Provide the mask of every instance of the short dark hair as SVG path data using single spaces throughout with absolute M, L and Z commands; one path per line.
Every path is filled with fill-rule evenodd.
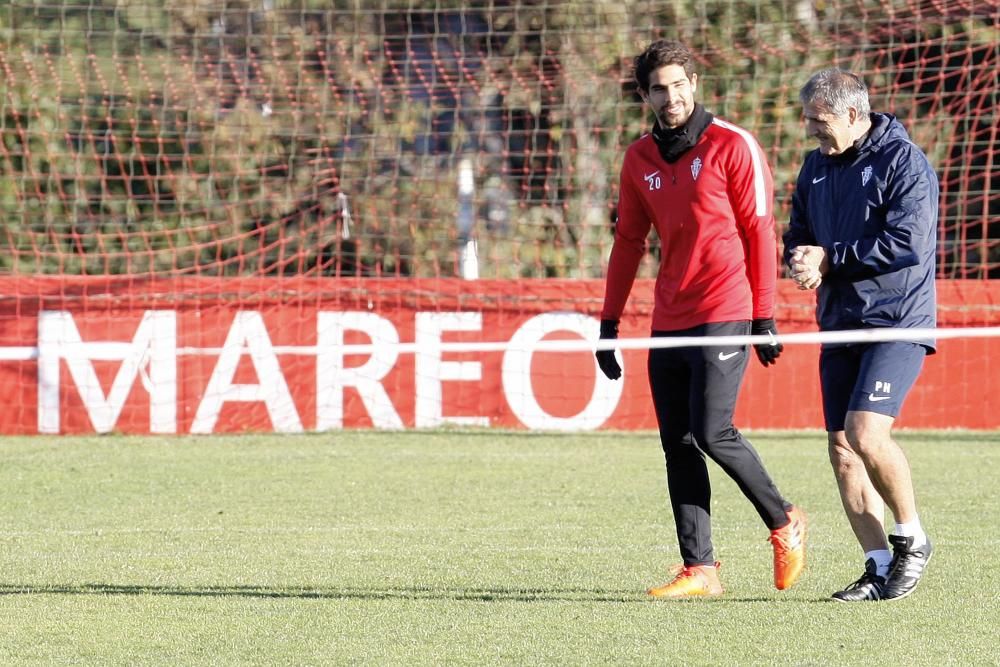
M 695 67 L 694 56 L 688 47 L 678 41 L 666 40 L 657 40 L 649 45 L 643 52 L 634 58 L 633 63 L 635 80 L 640 90 L 648 93 L 650 76 L 653 71 L 668 65 L 677 65 L 682 66 L 688 79 L 695 73 Z

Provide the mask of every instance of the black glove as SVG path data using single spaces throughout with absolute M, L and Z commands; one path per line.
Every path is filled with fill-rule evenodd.
M 783 350 L 783 345 L 775 340 L 769 343 L 756 344 L 753 346 L 759 360 L 765 367 L 771 365 L 775 364 L 777 359 Z M 751 335 L 769 335 L 774 336 L 778 333 L 774 319 L 754 319 L 751 324 Z
M 621 368 L 616 359 L 614 349 L 604 349 L 595 351 L 596 359 L 601 370 L 609 379 L 616 380 L 620 378 L 622 374 Z M 600 339 L 605 340 L 613 340 L 618 338 L 618 326 L 619 322 L 616 320 L 601 320 L 600 325 Z

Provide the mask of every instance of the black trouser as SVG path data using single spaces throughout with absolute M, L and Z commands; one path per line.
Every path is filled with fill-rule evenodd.
M 787 524 L 786 510 L 791 506 L 782 498 L 753 447 L 733 425 L 732 420 L 738 394 L 751 352 L 749 347 L 698 347 L 653 349 L 649 352 L 648 373 L 666 463 L 668 488 L 675 521 L 680 551 L 685 565 L 711 564 L 715 561 L 711 539 L 710 509 L 711 489 L 705 455 L 711 457 L 736 483 L 771 531 Z M 745 335 L 749 333 L 749 321 L 703 324 L 687 330 L 669 332 L 653 331 L 655 337 Z

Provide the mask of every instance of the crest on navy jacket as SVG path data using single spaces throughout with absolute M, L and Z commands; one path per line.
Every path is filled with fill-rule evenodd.
M 866 165 L 862 171 L 862 187 L 866 186 L 872 175 L 873 169 L 870 165 Z

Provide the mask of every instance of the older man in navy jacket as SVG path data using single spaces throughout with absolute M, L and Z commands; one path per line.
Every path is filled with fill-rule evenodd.
M 807 131 L 820 145 L 807 156 L 797 180 L 789 227 L 784 236 L 785 259 L 800 289 L 818 289 L 817 320 L 822 331 L 874 328 L 933 328 L 936 322 L 935 255 L 939 189 L 937 178 L 924 153 L 911 140 L 902 125 L 891 115 L 871 112 L 865 83 L 853 73 L 829 68 L 814 75 L 800 91 Z M 820 358 L 821 386 L 830 457 L 847 517 L 865 555 L 865 572 L 859 579 L 832 596 L 837 601 L 887 600 L 902 598 L 914 591 L 933 550 L 919 520 L 908 461 L 890 433 L 905 397 L 920 372 L 924 357 L 936 349 L 932 339 L 823 345 Z M 883 523 L 886 504 L 897 522 L 886 540 Z

